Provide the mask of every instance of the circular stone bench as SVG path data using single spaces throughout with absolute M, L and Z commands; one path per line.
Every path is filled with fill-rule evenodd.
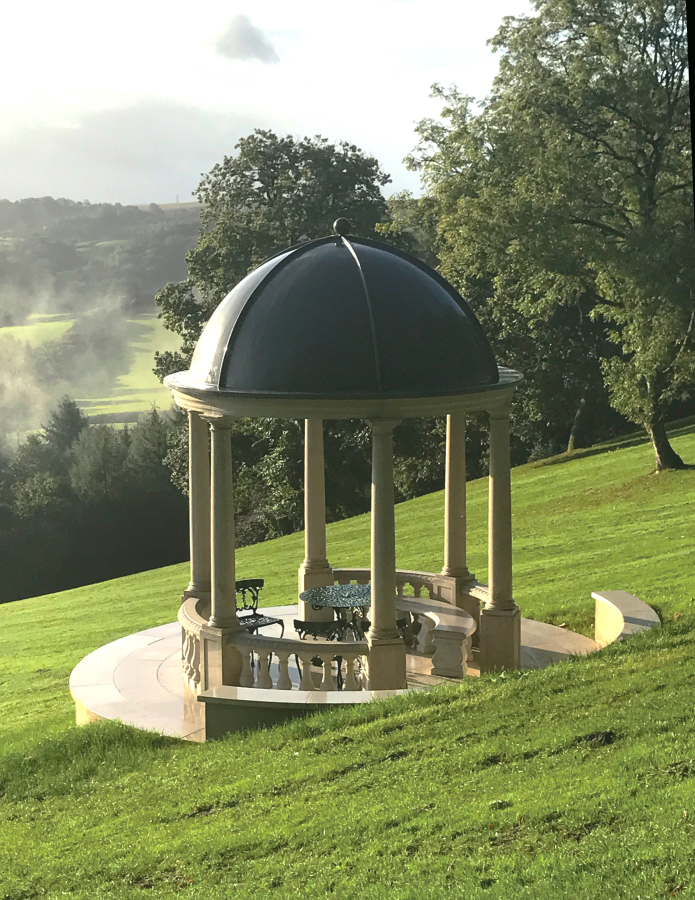
M 448 603 L 431 598 L 422 599 L 399 595 L 396 599 L 396 609 L 424 619 L 428 626 L 419 643 L 424 653 L 433 653 L 431 675 L 453 678 L 463 678 L 467 673 L 467 665 L 471 648 L 471 638 L 477 627 L 475 620 L 469 613 Z
M 598 650 L 615 641 L 624 639 L 638 633 L 660 626 L 661 622 L 656 612 L 640 599 L 624 591 L 591 592 L 596 602 L 595 611 L 595 638 Z

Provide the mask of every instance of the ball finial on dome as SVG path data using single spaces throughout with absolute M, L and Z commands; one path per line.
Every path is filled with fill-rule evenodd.
M 338 217 L 333 224 L 333 230 L 335 234 L 342 236 L 346 236 L 350 234 L 352 230 L 351 222 L 346 217 Z

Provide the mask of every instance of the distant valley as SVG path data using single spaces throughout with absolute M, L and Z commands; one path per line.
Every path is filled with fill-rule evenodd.
M 164 284 L 186 277 L 185 253 L 197 242 L 200 209 L 197 202 L 136 207 L 116 204 L 97 204 L 45 197 L 12 202 L 0 200 L 0 349 L 0 442 L 11 444 L 38 426 L 61 395 L 72 396 L 95 421 L 127 422 L 154 404 L 168 409 L 169 397 L 152 372 L 154 350 L 176 350 L 180 340 L 159 322 L 154 297 Z

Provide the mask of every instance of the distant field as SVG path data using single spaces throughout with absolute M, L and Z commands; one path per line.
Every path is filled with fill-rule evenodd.
M 31 314 L 26 325 L 12 326 L 0 328 L 0 335 L 9 335 L 32 346 L 38 346 L 49 341 L 60 340 L 73 324 L 73 318 L 59 314 Z
M 156 315 L 142 315 L 128 320 L 129 341 L 132 351 L 130 369 L 116 380 L 110 393 L 105 396 L 83 396 L 75 398 L 82 409 L 89 415 L 108 415 L 111 421 L 129 421 L 138 413 L 150 409 L 154 403 L 158 408 L 167 409 L 171 406 L 171 393 L 161 385 L 152 371 L 155 351 L 177 350 L 180 345 L 180 337 L 166 330 Z
M 154 403 L 160 409 L 168 409 L 171 404 L 170 392 L 160 384 L 152 371 L 155 351 L 176 350 L 180 345 L 180 338 L 165 329 L 155 313 L 146 313 L 127 319 L 128 338 L 131 351 L 129 368 L 114 381 L 112 390 L 108 394 L 98 393 L 88 393 L 74 398 L 89 416 L 109 416 L 104 421 L 121 422 L 134 421 L 139 413 L 150 409 Z M 50 341 L 60 340 L 69 330 L 75 321 L 72 317 L 60 314 L 32 314 L 25 325 L 0 328 L 0 335 L 8 334 L 35 347 Z

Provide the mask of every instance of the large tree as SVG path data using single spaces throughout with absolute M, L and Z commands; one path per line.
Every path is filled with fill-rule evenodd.
M 238 142 L 236 155 L 226 157 L 203 178 L 195 193 L 201 204 L 201 228 L 198 244 L 187 256 L 189 274 L 185 280 L 168 285 L 156 296 L 165 326 L 183 337 L 181 352 L 156 354 L 156 373 L 161 377 L 186 367 L 203 326 L 225 295 L 249 272 L 274 253 L 289 246 L 326 235 L 337 216 L 347 216 L 360 236 L 376 236 L 375 226 L 387 218 L 387 207 L 381 189 L 392 179 L 380 169 L 378 161 L 347 142 L 332 144 L 322 137 L 295 139 L 291 136 L 279 137 L 271 131 L 258 130 Z
M 511 324 L 515 310 L 527 336 L 541 345 L 548 335 L 547 325 L 566 319 L 558 339 L 574 352 L 566 366 L 578 398 L 592 383 L 597 361 L 614 407 L 632 421 L 645 427 L 653 442 L 657 470 L 684 465 L 669 443 L 664 425 L 671 405 L 692 395 L 695 378 L 695 244 L 685 1 L 681 0 L 536 0 L 536 16 L 506 18 L 492 44 L 503 56 L 490 98 L 476 111 L 470 97 L 437 89 L 446 104 L 443 122 L 420 123 L 421 144 L 412 162 L 422 170 L 430 200 L 435 199 L 439 210 L 439 251 L 445 273 L 464 287 L 489 284 L 488 315 Z
M 274 253 L 294 244 L 328 235 L 336 217 L 347 216 L 360 236 L 379 238 L 378 226 L 389 222 L 388 206 L 381 190 L 391 179 L 380 168 L 378 161 L 347 142 L 333 144 L 320 137 L 296 139 L 258 130 L 238 142 L 235 155 L 227 157 L 204 177 L 195 193 L 202 205 L 200 240 L 187 257 L 189 275 L 184 281 L 167 286 L 157 297 L 165 325 L 183 338 L 180 352 L 157 354 L 155 371 L 160 376 L 186 368 L 202 328 L 218 304 L 243 277 Z M 234 423 L 235 490 L 238 541 L 245 544 L 298 529 L 302 522 L 302 475 L 303 431 L 301 423 L 276 420 L 239 420 Z M 326 423 L 327 511 L 330 519 L 363 512 L 369 505 L 369 439 L 362 423 Z M 184 490 L 187 482 L 187 437 L 184 424 L 180 423 L 168 434 L 169 452 L 166 459 L 175 484 Z

